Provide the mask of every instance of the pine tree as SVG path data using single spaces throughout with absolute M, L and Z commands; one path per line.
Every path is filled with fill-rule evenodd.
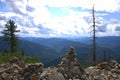
M 17 24 L 16 26 L 14 21 L 10 19 L 5 25 L 5 29 L 1 32 L 3 34 L 4 40 L 5 41 L 9 43 L 10 44 L 10 48 L 12 53 L 17 51 L 17 44 L 18 38 L 16 34 L 14 33 L 19 32 L 20 32 L 20 30 L 16 30 L 17 28 Z

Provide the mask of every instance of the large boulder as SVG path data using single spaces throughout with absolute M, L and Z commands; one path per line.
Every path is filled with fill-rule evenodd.
M 34 64 L 28 64 L 27 67 L 23 68 L 21 72 L 20 70 L 20 78 L 22 78 L 26 80 L 30 80 L 28 79 L 32 80 L 33 78 L 33 76 L 36 76 L 36 79 L 38 75 L 39 77 L 43 70 L 43 64 L 41 63 L 36 63 Z M 33 74 L 34 74 L 34 75 L 33 75 Z
M 48 67 L 50 68 L 46 68 L 43 72 L 40 77 L 41 80 L 65 80 L 64 76 L 58 71 L 58 68 L 54 67 Z
M 2 72 L 1 78 L 4 80 L 11 80 L 12 78 L 13 77 L 9 74 L 4 72 L 3 74 Z

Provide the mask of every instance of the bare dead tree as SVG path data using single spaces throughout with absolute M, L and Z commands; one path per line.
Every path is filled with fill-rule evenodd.
M 93 66 L 97 65 L 96 64 L 96 27 L 95 22 L 96 24 L 95 19 L 95 13 L 94 6 L 93 4 L 92 12 L 93 24 Z

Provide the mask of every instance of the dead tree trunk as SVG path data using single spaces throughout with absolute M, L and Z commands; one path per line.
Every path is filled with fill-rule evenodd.
M 95 18 L 94 5 L 92 11 L 93 23 L 93 66 L 97 65 L 96 64 L 96 31 Z

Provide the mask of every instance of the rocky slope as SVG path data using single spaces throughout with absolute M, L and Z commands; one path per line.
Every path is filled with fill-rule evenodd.
M 31 64 L 25 64 L 24 61 L 20 60 L 19 61 L 17 57 L 15 57 L 9 61 L 10 62 L 4 64 L 0 64 L 0 80 L 120 80 L 120 64 L 119 64 L 115 61 L 111 60 L 113 61 L 105 62 L 101 63 L 96 66 L 92 66 L 85 69 L 83 69 L 78 61 L 74 52 L 74 48 L 72 47 L 71 46 L 68 52 L 65 57 L 63 57 L 60 64 L 56 67 L 53 66 L 46 68 L 43 67 L 45 66 L 41 63 Z
M 85 73 L 84 77 L 85 75 L 84 79 L 85 77 L 85 80 L 120 80 L 120 63 L 119 65 L 116 61 L 112 60 L 108 62 L 103 62 L 99 64 L 98 65 L 93 67 L 89 67 L 86 69 L 85 70 L 86 73 Z

